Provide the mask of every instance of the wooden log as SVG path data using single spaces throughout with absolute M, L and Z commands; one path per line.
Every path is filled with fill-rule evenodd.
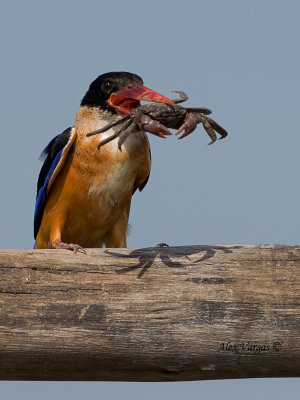
M 37 380 L 108 380 L 131 381 L 168 381 L 259 377 L 300 377 L 300 246 L 258 245 L 208 245 L 167 248 L 127 249 L 88 249 L 86 255 L 63 250 L 0 250 L 0 379 Z

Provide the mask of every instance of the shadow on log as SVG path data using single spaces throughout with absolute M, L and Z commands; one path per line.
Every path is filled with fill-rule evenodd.
M 88 249 L 86 255 L 63 250 L 0 250 L 0 379 L 37 380 L 107 380 L 130 381 L 170 381 L 262 377 L 300 377 L 300 246 L 258 245 L 208 245 L 166 248 L 124 249 Z

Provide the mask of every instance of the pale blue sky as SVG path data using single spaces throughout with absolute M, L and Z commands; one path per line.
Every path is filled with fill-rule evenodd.
M 173 137 L 164 140 L 151 136 L 153 166 L 149 183 L 143 192 L 135 194 L 130 221 L 133 227 L 127 243 L 132 247 L 146 247 L 161 241 L 174 245 L 217 243 L 267 243 L 300 244 L 299 209 L 300 200 L 299 167 L 300 132 L 299 124 L 300 88 L 300 52 L 299 1 L 254 0 L 250 1 L 179 1 L 175 0 L 145 1 L 30 1 L 2 0 L 0 5 L 1 69 L 0 84 L 1 120 L 0 177 L 2 187 L 0 217 L 1 227 L 1 248 L 29 248 L 33 246 L 32 223 L 37 176 L 41 165 L 37 157 L 50 139 L 73 123 L 77 107 L 90 82 L 101 73 L 117 70 L 126 70 L 141 75 L 146 85 L 168 96 L 171 90 L 184 90 L 190 97 L 188 106 L 205 106 L 213 109 L 213 117 L 229 131 L 229 137 L 208 147 L 209 139 L 201 127 L 182 142 Z M 266 399 L 299 398 L 300 380 L 253 380 L 164 384 L 88 383 L 0 383 L 0 391 L 5 399 L 119 399 L 151 398 L 164 399 Z

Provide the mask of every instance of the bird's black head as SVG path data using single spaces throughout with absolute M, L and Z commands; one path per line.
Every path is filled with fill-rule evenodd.
M 122 115 L 130 113 L 131 110 L 140 106 L 140 100 L 155 102 L 174 103 L 164 96 L 144 86 L 143 85 L 143 80 L 138 75 L 127 72 L 111 72 L 99 76 L 91 84 L 88 91 L 82 99 L 81 106 L 94 107 L 98 107 L 104 110 L 108 110 L 112 113 Z
M 111 73 L 106 73 L 99 76 L 91 83 L 87 92 L 83 98 L 81 102 L 81 106 L 98 107 L 104 110 L 108 110 L 115 114 L 117 113 L 116 109 L 111 106 L 108 101 L 112 93 L 115 93 L 135 82 L 140 85 L 144 84 L 142 78 L 135 74 L 127 72 L 109 72 Z M 136 101 L 136 108 L 140 105 L 139 101 Z M 133 103 L 131 108 L 135 108 Z

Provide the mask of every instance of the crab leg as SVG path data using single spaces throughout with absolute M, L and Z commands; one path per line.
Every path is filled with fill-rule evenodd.
M 228 134 L 226 130 L 222 127 L 215 121 L 212 119 L 208 117 L 206 117 L 207 120 L 214 130 L 220 134 L 222 136 L 218 139 L 222 139 L 225 138 Z
M 202 124 L 209 137 L 211 138 L 211 142 L 207 144 L 209 145 L 213 144 L 217 139 L 217 138 L 216 134 L 214 130 L 210 124 L 207 118 L 205 117 L 203 117 L 203 119 Z
M 97 147 L 98 151 L 100 148 L 100 147 L 106 144 L 114 139 L 118 137 L 119 133 L 118 131 L 117 133 L 116 133 L 105 139 L 100 142 Z
M 86 136 L 89 137 L 97 134 L 102 133 L 115 126 L 116 126 L 125 121 L 131 117 L 131 114 L 128 114 L 124 116 L 116 121 L 113 122 L 108 124 L 101 128 L 97 130 L 87 133 Z
M 122 151 L 121 148 L 122 145 L 128 137 L 132 132 L 132 130 L 128 129 L 122 129 L 119 136 L 118 147 L 120 151 Z M 133 123 L 134 125 L 134 121 L 130 121 L 132 125 Z M 126 128 L 129 128 L 130 124 L 129 126 Z
M 98 144 L 97 149 L 99 150 L 101 146 L 105 145 L 106 144 L 116 138 L 122 134 L 122 131 L 126 130 L 133 122 L 130 118 L 117 132 L 109 137 L 103 140 Z M 98 133 L 101 133 L 107 130 L 108 124 L 107 126 L 103 128 L 102 129 L 102 130 L 105 129 L 104 131 Z M 113 123 L 108 125 L 115 124 L 113 126 L 118 125 Z M 118 146 L 120 149 L 120 146 L 118 142 Z M 123 120 L 125 119 L 123 116 Z
M 197 114 L 199 113 L 201 114 L 208 115 L 212 113 L 213 112 L 209 109 L 205 107 L 201 107 L 197 108 L 186 108 L 186 111 L 189 112 Z
M 172 92 L 177 93 L 179 95 L 179 99 L 171 100 L 176 104 L 181 103 L 188 100 L 188 97 L 186 93 L 182 91 L 173 90 Z

